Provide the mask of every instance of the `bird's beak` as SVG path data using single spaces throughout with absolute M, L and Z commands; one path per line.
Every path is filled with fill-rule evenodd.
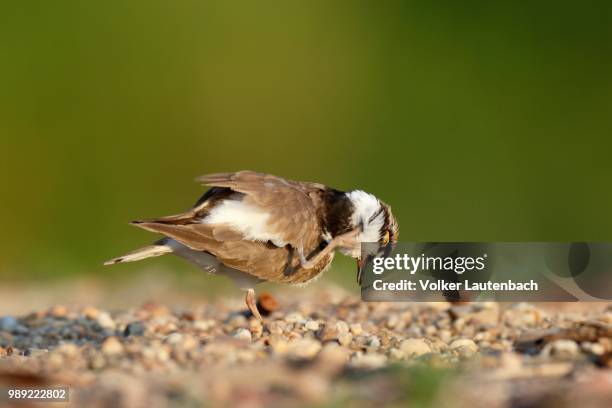
M 360 285 L 361 284 L 362 274 L 365 267 L 370 257 L 367 257 L 363 258 L 358 258 L 357 261 L 357 281 Z

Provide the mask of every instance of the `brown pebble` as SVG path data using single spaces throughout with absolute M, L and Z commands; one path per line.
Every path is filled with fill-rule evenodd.
M 279 309 L 279 305 L 277 301 L 271 294 L 267 293 L 262 293 L 259 297 L 257 302 L 257 306 L 259 310 L 262 315 L 266 316 Z
M 67 315 L 68 311 L 66 307 L 61 305 L 57 305 L 55 306 L 54 306 L 50 309 L 49 314 L 54 317 L 59 318 L 65 317 Z
M 106 339 L 102 344 L 101 348 L 102 352 L 106 355 L 114 355 L 122 353 L 124 349 L 123 346 L 117 338 L 113 336 Z
M 87 306 L 82 310 L 82 314 L 86 317 L 91 320 L 96 320 L 99 314 L 99 310 L 91 306 Z

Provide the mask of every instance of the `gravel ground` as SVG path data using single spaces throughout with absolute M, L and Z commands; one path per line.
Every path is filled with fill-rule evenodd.
M 573 306 L 538 306 L 526 304 L 365 303 L 337 288 L 316 292 L 295 290 L 276 299 L 264 295 L 260 307 L 269 313 L 261 324 L 239 307 L 216 303 L 181 309 L 150 303 L 128 310 L 108 311 L 88 306 L 57 306 L 28 315 L 0 317 L 0 387 L 68 385 L 72 388 L 70 406 L 105 407 L 223 406 L 369 406 L 373 405 L 462 406 L 583 406 L 612 406 L 612 307 L 608 304 Z

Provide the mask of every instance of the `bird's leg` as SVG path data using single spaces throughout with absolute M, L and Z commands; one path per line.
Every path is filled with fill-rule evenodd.
M 356 238 L 361 231 L 359 228 L 355 228 L 355 229 L 343 234 L 337 236 L 332 239 L 324 249 L 308 260 L 305 258 L 302 247 L 298 249 L 300 260 L 300 266 L 304 269 L 312 269 L 318 262 L 337 248 L 340 247 L 352 247 L 359 243 Z
M 256 317 L 258 320 L 263 321 L 262 317 L 259 311 L 258 310 L 255 297 L 255 293 L 254 289 L 250 288 L 246 291 L 245 302 L 248 308 L 254 317 Z

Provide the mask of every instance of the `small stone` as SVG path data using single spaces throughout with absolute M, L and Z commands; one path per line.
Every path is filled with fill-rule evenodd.
M 96 320 L 98 316 L 99 312 L 99 310 L 91 306 L 87 306 L 82 310 L 82 314 L 86 317 L 91 320 Z
M 96 321 L 101 327 L 106 329 L 113 330 L 115 329 L 116 325 L 109 313 L 105 312 L 100 312 L 97 317 Z
M 234 335 L 234 338 L 241 340 L 247 341 L 251 341 L 252 340 L 252 336 L 250 331 L 246 329 L 242 328 L 239 328 Z
M 320 325 L 319 322 L 312 320 L 310 320 L 306 322 L 305 327 L 306 329 L 311 331 L 315 331 L 319 330 Z
M 438 334 L 439 337 L 441 341 L 442 341 L 445 343 L 450 343 L 452 338 L 452 333 L 448 330 L 440 330 Z
M 181 345 L 185 350 L 192 350 L 196 349 L 199 345 L 200 343 L 197 338 L 191 335 L 184 335 L 183 337 L 183 341 Z
M 126 326 L 126 327 L 123 334 L 127 337 L 128 336 L 140 336 L 144 335 L 145 331 L 145 326 L 142 322 L 138 321 L 130 323 Z
M 320 351 L 317 357 L 317 371 L 332 376 L 339 374 L 346 364 L 349 358 L 350 351 L 333 343 L 327 343 Z
M 285 323 L 281 321 L 274 321 L 268 324 L 268 329 L 271 334 L 279 335 L 283 334 L 284 331 L 286 327 Z
M 405 357 L 417 357 L 431 352 L 430 346 L 426 343 L 424 339 L 413 338 L 407 339 L 401 342 L 400 349 Z
M 320 342 L 313 339 L 302 338 L 290 342 L 288 345 L 288 349 L 287 351 L 289 356 L 295 359 L 303 360 L 304 359 L 311 359 L 315 357 L 322 347 Z
M 67 316 L 68 312 L 67 308 L 64 306 L 60 305 L 56 305 L 51 308 L 49 312 L 50 315 L 56 318 L 63 318 Z
M 514 305 L 504 313 L 504 319 L 507 325 L 511 327 L 522 328 L 539 324 L 543 319 L 543 313 L 536 307 L 527 303 L 520 303 Z
M 57 353 L 64 355 L 68 357 L 73 357 L 77 356 L 79 352 L 79 347 L 72 343 L 65 343 L 60 345 L 54 349 L 54 352 Z
M 504 352 L 500 357 L 500 367 L 508 372 L 519 372 L 522 367 L 522 361 L 521 357 L 517 354 L 512 352 Z
M 102 352 L 106 355 L 115 355 L 123 353 L 124 348 L 120 341 L 114 336 L 106 338 L 102 344 L 101 348 Z
M 1 318 L 0 319 L 0 331 L 6 331 L 11 332 L 17 327 L 18 323 L 17 319 L 11 316 L 5 316 Z
M 368 348 L 377 349 L 381 346 L 381 341 L 379 337 L 376 336 L 372 336 L 368 338 L 367 343 Z
M 248 321 L 246 317 L 244 315 L 240 314 L 236 314 L 231 317 L 227 323 L 227 325 L 231 328 L 238 328 L 242 327 L 243 328 L 247 326 Z
M 263 316 L 267 316 L 278 309 L 279 305 L 277 301 L 271 294 L 267 293 L 262 293 L 259 297 L 257 304 L 258 309 Z
M 326 324 L 321 329 L 317 331 L 316 335 L 319 340 L 323 342 L 326 342 L 336 340 L 338 335 L 338 330 L 334 327 L 328 324 Z
M 47 349 L 43 349 L 31 348 L 27 350 L 25 354 L 30 357 L 40 357 L 45 355 L 49 352 L 48 351 Z
M 343 346 L 349 346 L 353 338 L 353 336 L 351 333 L 347 332 L 345 333 L 340 333 L 338 336 L 338 342 Z
M 389 350 L 389 356 L 394 359 L 399 360 L 403 359 L 405 355 L 404 352 L 399 349 L 394 347 Z
M 285 321 L 288 323 L 297 323 L 304 320 L 303 316 L 299 313 L 295 312 L 291 312 L 293 313 L 289 313 L 285 318 Z
M 179 344 L 183 342 L 183 336 L 181 333 L 175 332 L 176 333 L 172 333 L 167 336 L 166 335 L 165 341 L 166 343 L 174 345 Z
M 475 342 L 470 339 L 464 339 L 458 339 L 452 342 L 449 346 L 451 350 L 455 350 L 457 352 L 461 355 L 466 357 L 472 355 L 478 351 L 478 347 Z
M 351 331 L 353 335 L 358 336 L 362 334 L 363 332 L 363 330 L 361 324 L 357 323 L 350 325 L 350 331 Z
M 193 324 L 194 329 L 201 331 L 207 331 L 216 325 L 216 321 L 212 320 L 195 320 Z
M 274 354 L 281 355 L 286 354 L 289 348 L 288 343 L 282 336 L 276 335 L 275 336 L 274 334 L 269 337 L 268 342 Z
M 167 349 L 165 348 L 158 348 L 157 351 L 157 359 L 162 362 L 166 362 L 169 360 L 170 356 L 170 355 Z
M 581 348 L 585 351 L 592 354 L 599 356 L 604 354 L 606 350 L 604 346 L 603 345 L 599 343 L 584 342 L 582 343 L 581 344 Z
M 579 346 L 575 341 L 566 339 L 560 339 L 549 343 L 543 348 L 541 354 L 545 356 L 551 357 L 555 357 L 563 359 L 567 359 L 572 358 L 579 354 Z
M 392 329 L 396 327 L 398 325 L 399 321 L 399 319 L 397 315 L 394 314 L 390 316 L 389 317 L 386 324 L 388 328 Z
M 338 321 L 336 324 L 336 330 L 340 333 L 346 333 L 349 331 L 349 327 L 347 323 L 343 321 Z
M 381 368 L 385 366 L 387 361 L 387 357 L 385 355 L 377 353 L 369 353 L 367 354 L 357 354 L 351 361 L 350 365 L 355 368 L 366 369 L 376 369 Z

